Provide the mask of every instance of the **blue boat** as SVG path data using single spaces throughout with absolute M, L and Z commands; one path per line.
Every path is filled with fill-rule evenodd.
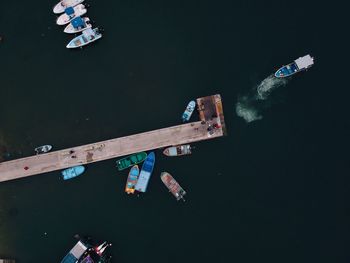
M 293 62 L 280 68 L 280 69 L 276 71 L 275 76 L 275 77 L 280 78 L 288 77 L 294 74 L 303 70 L 305 70 L 310 67 L 314 64 L 314 60 L 310 55 L 306 55 L 306 56 L 298 58 Z
M 85 167 L 83 166 L 77 166 L 73 167 L 66 169 L 62 171 L 63 178 L 64 180 L 68 180 L 78 176 L 82 174 L 85 170 Z
M 189 121 L 190 118 L 194 110 L 196 105 L 195 101 L 190 101 L 187 106 L 186 109 L 183 114 L 182 117 L 183 122 L 188 121 Z
M 140 192 L 146 192 L 147 186 L 153 170 L 155 162 L 155 156 L 154 152 L 152 152 L 148 154 L 148 155 L 142 166 L 140 174 L 138 180 L 134 189 Z

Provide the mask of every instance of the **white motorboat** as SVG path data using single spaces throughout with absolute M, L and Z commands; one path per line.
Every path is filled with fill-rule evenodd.
M 76 33 L 80 32 L 88 28 L 91 28 L 92 26 L 91 22 L 90 24 L 90 19 L 87 17 L 76 17 L 68 24 L 64 30 L 64 32 L 69 34 Z
M 98 28 L 93 28 L 95 29 L 88 28 L 83 31 L 82 34 L 74 38 L 70 41 L 66 47 L 69 48 L 76 48 L 84 46 L 101 38 L 102 36 L 102 34 L 100 33 Z
M 50 145 L 42 145 L 44 146 L 40 146 L 34 149 L 36 153 L 36 154 L 40 154 L 49 152 L 52 148 L 52 146 Z
M 76 17 L 84 15 L 87 11 L 87 10 L 83 4 L 80 4 L 74 7 L 69 7 L 65 9 L 65 13 L 59 16 L 57 19 L 56 23 L 59 25 L 64 25 L 69 23 Z
M 59 14 L 64 12 L 67 7 L 73 7 L 85 1 L 83 0 L 62 0 L 54 6 L 53 11 L 55 14 Z

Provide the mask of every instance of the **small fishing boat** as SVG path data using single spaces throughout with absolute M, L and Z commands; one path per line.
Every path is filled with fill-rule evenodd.
M 134 154 L 133 154 L 121 159 L 116 161 L 117 167 L 119 171 L 126 169 L 134 165 L 138 164 L 142 162 L 146 159 L 148 153 L 142 152 Z
M 172 175 L 167 172 L 162 172 L 160 177 L 162 181 L 168 189 L 175 197 L 177 200 L 184 199 L 183 197 L 186 193 L 184 190 L 177 182 L 172 176 Z
M 194 110 L 196 105 L 195 101 L 190 101 L 187 106 L 186 109 L 183 114 L 182 117 L 183 122 L 189 121 L 190 118 Z
M 91 28 L 92 26 L 91 22 L 90 24 L 90 19 L 87 17 L 83 17 L 83 18 L 79 16 L 79 17 L 74 18 L 66 27 L 64 30 L 64 32 L 69 34 L 76 33 L 80 32 L 88 28 Z
M 125 192 L 129 194 L 131 193 L 132 195 L 135 191 L 135 186 L 137 182 L 139 174 L 139 169 L 138 165 L 134 165 L 131 169 L 128 175 L 127 181 L 125 189 Z
M 86 28 L 82 33 L 82 34 L 74 38 L 68 43 L 66 47 L 69 48 L 76 48 L 84 46 L 101 38 L 102 36 L 102 34 L 100 33 L 98 28 L 90 29 L 92 28 Z
M 298 58 L 293 62 L 280 68 L 280 69 L 275 72 L 275 77 L 280 78 L 288 77 L 295 74 L 296 73 L 307 69 L 311 67 L 314 63 L 314 58 L 309 55 L 306 55 L 306 56 Z
M 79 4 L 79 5 L 73 7 L 69 7 L 65 9 L 64 14 L 61 15 L 57 18 L 56 23 L 56 24 L 60 25 L 64 25 L 70 23 L 72 19 L 76 18 L 75 17 L 84 15 L 87 11 L 87 10 L 83 4 Z
M 50 145 L 42 145 L 44 146 L 40 146 L 34 149 L 36 153 L 36 154 L 40 154 L 49 152 L 52 148 L 52 146 Z
M 188 144 L 184 145 L 182 145 L 169 147 L 164 150 L 163 153 L 164 155 L 169 156 L 178 156 L 187 155 L 191 154 L 191 146 Z
M 55 14 L 59 14 L 64 12 L 67 7 L 73 7 L 79 4 L 80 4 L 85 0 L 62 0 L 54 6 L 53 11 Z
M 85 171 L 85 167 L 83 166 L 76 166 L 74 167 L 73 167 L 66 169 L 62 171 L 63 179 L 66 180 L 71 179 L 80 175 Z
M 154 166 L 155 162 L 155 156 L 154 152 L 152 152 L 148 154 L 148 155 L 142 166 L 140 174 L 138 180 L 134 189 L 140 192 L 146 192 L 149 180 L 153 171 Z

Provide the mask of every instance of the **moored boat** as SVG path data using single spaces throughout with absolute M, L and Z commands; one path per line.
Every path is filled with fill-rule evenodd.
M 90 29 L 92 28 L 88 28 L 83 31 L 82 30 L 82 34 L 74 38 L 68 43 L 66 47 L 69 48 L 76 48 L 84 46 L 101 38 L 102 36 L 102 34 L 100 33 L 98 28 Z
M 80 175 L 85 172 L 85 167 L 83 166 L 75 166 L 66 169 L 61 172 L 64 180 L 68 180 L 76 177 Z
M 192 114 L 195 109 L 196 104 L 195 101 L 190 101 L 187 106 L 182 116 L 182 118 L 183 122 L 188 121 L 189 121 L 190 118 Z
M 177 200 L 183 199 L 184 201 L 184 198 L 183 198 L 186 193 L 184 190 L 172 176 L 172 175 L 167 172 L 162 172 L 160 177 L 162 181 L 171 193 L 175 196 Z
M 139 169 L 138 165 L 134 165 L 130 170 L 130 172 L 129 172 L 125 188 L 125 192 L 129 194 L 131 193 L 132 195 L 135 191 L 135 186 L 137 182 L 139 174 Z
M 83 18 L 79 16 L 79 17 L 74 18 L 66 27 L 64 30 L 64 32 L 69 34 L 78 33 L 88 28 L 91 28 L 92 26 L 91 22 L 90 24 L 90 19 L 87 17 L 83 17 Z
M 155 156 L 154 152 L 152 152 L 148 154 L 148 155 L 142 166 L 137 183 L 136 182 L 135 190 L 139 191 L 140 192 L 146 192 L 149 180 L 153 171 L 154 166 L 155 162 Z
M 191 146 L 188 144 L 184 145 L 182 145 L 174 146 L 166 148 L 163 152 L 164 155 L 169 156 L 178 156 L 187 155 L 191 154 Z
M 65 9 L 65 13 L 59 16 L 56 21 L 56 24 L 60 25 L 64 25 L 70 23 L 73 18 L 84 15 L 87 11 L 87 10 L 83 4 L 79 4 L 79 5 L 73 7 L 69 7 Z
M 297 59 L 293 62 L 280 68 L 280 69 L 275 72 L 275 77 L 280 78 L 288 77 L 289 76 L 293 75 L 298 72 L 305 70 L 311 67 L 314 63 L 314 58 L 309 55 L 307 55 Z
M 62 260 L 61 263 L 105 263 L 110 262 L 111 256 L 107 255 L 107 248 L 113 245 L 106 241 L 100 244 L 91 244 L 91 239 L 80 239 L 76 244 Z
M 126 169 L 136 164 L 138 164 L 142 162 L 146 159 L 148 153 L 142 152 L 134 154 L 133 154 L 121 159 L 116 161 L 117 167 L 119 171 Z
M 45 145 L 37 147 L 33 150 L 35 150 L 36 154 L 40 154 L 49 152 L 52 148 L 52 146 L 50 145 Z
M 68 7 L 73 7 L 79 4 L 80 4 L 85 0 L 62 0 L 54 6 L 53 11 L 55 14 L 59 14 L 64 12 L 64 10 Z

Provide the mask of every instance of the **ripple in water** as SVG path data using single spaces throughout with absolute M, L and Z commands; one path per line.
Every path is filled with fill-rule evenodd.
M 236 104 L 236 112 L 238 116 L 243 118 L 247 123 L 262 119 L 263 117 L 260 112 L 265 108 L 269 107 L 271 103 L 268 101 L 270 93 L 275 89 L 279 87 L 284 86 L 288 83 L 287 79 L 276 78 L 274 75 L 271 75 L 266 78 L 256 87 L 254 87 L 250 94 L 243 96 L 239 96 L 238 100 Z

